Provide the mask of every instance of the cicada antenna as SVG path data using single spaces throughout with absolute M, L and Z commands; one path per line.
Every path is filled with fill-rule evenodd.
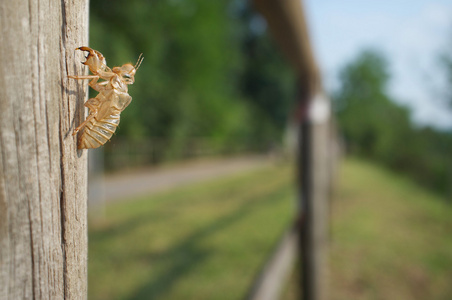
M 143 53 L 141 53 L 134 68 L 136 69 L 134 70 L 138 70 L 138 69 L 140 66 L 144 58 L 143 55 Z

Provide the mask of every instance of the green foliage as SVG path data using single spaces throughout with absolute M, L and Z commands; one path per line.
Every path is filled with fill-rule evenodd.
M 245 68 L 240 80 L 241 88 L 248 101 L 252 104 L 260 115 L 260 119 L 264 119 L 271 124 L 275 124 L 280 128 L 284 127 L 287 121 L 287 113 L 291 106 L 294 98 L 294 92 L 293 87 L 295 83 L 295 77 L 293 71 L 284 62 L 282 57 L 275 51 L 273 43 L 265 33 L 266 24 L 260 15 L 258 15 L 249 8 L 245 7 L 240 13 L 243 23 L 246 28 L 242 30 L 243 34 L 242 39 L 242 45 L 245 58 L 244 60 Z
M 452 163 L 448 154 L 452 145 L 452 134 L 436 131 L 431 128 L 417 128 L 411 123 L 409 110 L 396 103 L 388 94 L 387 87 L 390 79 L 387 62 L 384 55 L 374 50 L 365 50 L 343 68 L 340 74 L 340 87 L 333 97 L 338 117 L 339 124 L 349 152 L 366 157 L 374 159 L 408 174 L 416 179 L 421 183 L 443 193 L 450 192 L 451 172 Z
M 353 152 L 372 157 L 378 157 L 386 154 L 391 147 L 402 137 L 396 128 L 410 129 L 409 114 L 408 110 L 397 105 L 389 97 L 386 90 L 389 78 L 388 67 L 384 57 L 377 52 L 368 50 L 362 53 L 351 63 L 345 66 L 340 73 L 341 87 L 334 97 L 338 116 L 342 131 L 349 146 Z
M 209 1 L 200 0 L 142 1 L 99 0 L 91 2 L 91 46 L 104 54 L 109 65 L 118 65 L 137 58 L 140 52 L 144 53 L 145 59 L 136 76 L 136 83 L 129 89 L 134 101 L 121 115 L 121 123 L 117 135 L 123 139 L 137 141 L 155 139 L 164 140 L 167 146 L 164 157 L 180 157 L 192 140 L 203 138 L 211 148 L 231 148 L 278 139 L 283 128 L 291 90 L 291 76 L 288 68 L 278 56 L 277 51 L 266 36 L 261 34 L 253 45 L 260 57 L 250 64 L 247 60 L 251 58 L 246 42 L 252 34 L 249 24 L 250 20 L 243 17 L 244 10 L 253 15 L 248 5 L 238 5 L 236 1 L 223 0 Z M 255 85 L 252 93 L 242 85 L 243 77 Z M 115 146 L 110 144 L 106 149 L 113 151 Z
M 450 88 L 452 85 L 452 55 L 450 52 L 450 47 L 451 49 L 450 45 L 446 50 L 445 52 L 440 54 L 439 59 L 440 65 L 443 72 L 445 86 L 442 90 L 442 97 L 444 100 L 447 107 L 448 105 L 451 109 L 452 107 L 452 89 Z

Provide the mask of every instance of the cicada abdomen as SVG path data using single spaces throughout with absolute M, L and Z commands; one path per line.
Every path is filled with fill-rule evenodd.
M 96 148 L 101 146 L 105 144 L 111 138 L 119 124 L 120 118 L 120 113 L 112 114 L 105 118 L 101 120 L 97 120 L 93 118 L 87 122 L 81 135 L 79 139 L 78 146 L 79 149 L 85 149 Z
M 101 90 L 99 94 L 94 98 L 89 99 L 84 105 L 89 108 L 90 112 L 88 117 L 85 122 L 83 131 L 79 139 L 78 146 L 79 149 L 83 149 L 96 148 L 105 144 L 111 138 L 119 124 L 120 120 L 120 113 L 129 105 L 133 98 L 123 89 L 128 87 L 122 83 L 118 76 L 114 76 L 105 86 L 105 89 Z

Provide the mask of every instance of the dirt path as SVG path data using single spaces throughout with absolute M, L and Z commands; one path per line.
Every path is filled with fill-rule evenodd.
M 93 179 L 91 183 L 89 195 L 91 206 L 105 202 L 121 201 L 143 195 L 147 195 L 177 187 L 236 173 L 250 170 L 270 164 L 273 161 L 266 156 L 250 156 L 244 157 L 187 162 L 182 164 L 146 170 L 141 170 L 135 173 L 108 175 L 101 178 Z

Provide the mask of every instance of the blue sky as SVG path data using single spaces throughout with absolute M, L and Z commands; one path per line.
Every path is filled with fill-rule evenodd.
M 317 59 L 320 65 L 327 90 L 334 88 L 337 84 L 337 76 L 338 70 L 364 48 L 373 47 L 380 49 L 385 53 L 390 63 L 392 78 L 389 92 L 401 103 L 412 108 L 414 121 L 418 124 L 427 124 L 442 128 L 452 127 L 452 110 L 446 109 L 441 100 L 441 91 L 440 87 L 444 89 L 443 74 L 438 61 L 438 55 L 449 47 L 452 55 L 452 0 L 413 0 L 409 1 L 395 0 L 359 0 L 304 0 L 312 40 Z

